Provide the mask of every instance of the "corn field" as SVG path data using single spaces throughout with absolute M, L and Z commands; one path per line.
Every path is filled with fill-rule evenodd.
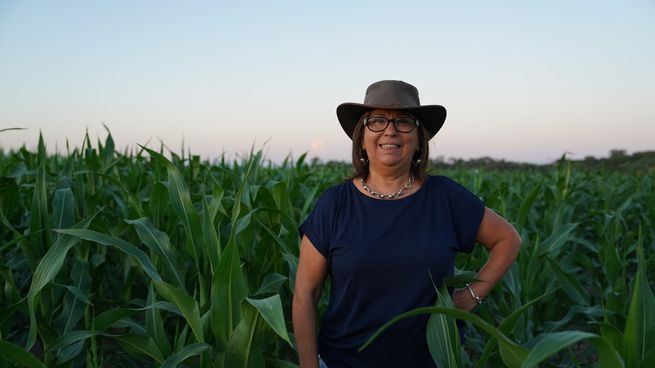
M 104 141 L 93 144 L 87 137 L 83 147 L 63 154 L 47 154 L 41 138 L 36 153 L 24 149 L 0 153 L 0 367 L 297 367 L 291 324 L 291 300 L 297 264 L 299 240 L 297 229 L 323 190 L 350 176 L 350 166 L 306 162 L 305 157 L 275 165 L 264 160 L 260 151 L 233 161 L 202 162 L 197 156 L 157 152 L 143 147 L 133 152 L 117 153 L 110 133 Z M 452 170 L 432 173 L 450 176 L 481 197 L 486 205 L 514 223 L 524 242 L 516 264 L 473 314 L 453 309 L 445 287 L 464 283 L 487 259 L 483 247 L 457 258 L 457 276 L 441 287 L 435 306 L 410 312 L 396 319 L 420 313 L 431 313 L 426 336 L 434 360 L 441 367 L 655 367 L 655 299 L 651 290 L 655 269 L 655 173 L 575 171 L 565 158 L 551 169 L 496 172 Z M 453 323 L 453 318 L 466 320 L 463 346 Z M 318 307 L 323 310 L 328 302 L 324 296 Z

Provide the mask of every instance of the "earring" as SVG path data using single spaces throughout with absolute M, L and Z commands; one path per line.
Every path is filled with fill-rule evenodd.
M 365 165 L 369 162 L 368 161 L 367 156 L 365 159 L 366 151 L 362 149 L 361 151 L 360 149 L 360 159 L 359 159 L 362 164 Z
M 414 166 L 418 167 L 422 161 L 421 157 L 420 159 L 419 157 L 416 161 L 412 161 L 412 162 L 414 165 Z M 418 150 L 415 152 L 419 155 L 416 156 L 420 157 L 422 153 L 422 150 Z

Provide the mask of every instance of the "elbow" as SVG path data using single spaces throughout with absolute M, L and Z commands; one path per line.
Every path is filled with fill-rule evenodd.
M 513 261 L 517 258 L 522 244 L 522 240 L 520 236 L 516 230 L 513 226 L 509 225 L 502 234 L 497 241 L 490 249 L 491 251 L 501 255 L 508 260 Z
M 511 248 L 512 248 L 514 255 L 515 259 L 518 255 L 520 251 L 520 249 L 522 245 L 522 239 L 521 237 L 516 230 L 517 229 L 513 229 L 511 236 L 511 240 L 510 242 L 512 246 Z
M 294 291 L 292 303 L 295 305 L 311 305 L 315 306 L 317 305 L 323 291 L 319 288 L 314 288 L 307 290 L 299 290 L 297 287 Z

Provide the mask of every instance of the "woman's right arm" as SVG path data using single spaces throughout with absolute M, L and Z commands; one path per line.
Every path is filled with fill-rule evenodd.
M 317 330 L 317 304 L 321 296 L 324 281 L 327 274 L 327 259 L 318 251 L 307 237 L 303 236 L 300 247 L 300 253 L 294 289 L 292 316 L 297 351 L 301 368 L 318 368 Z

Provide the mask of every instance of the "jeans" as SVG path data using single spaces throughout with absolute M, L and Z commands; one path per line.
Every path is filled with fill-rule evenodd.
M 320 355 L 318 356 L 319 362 L 319 368 L 328 368 L 325 362 L 321 359 Z

